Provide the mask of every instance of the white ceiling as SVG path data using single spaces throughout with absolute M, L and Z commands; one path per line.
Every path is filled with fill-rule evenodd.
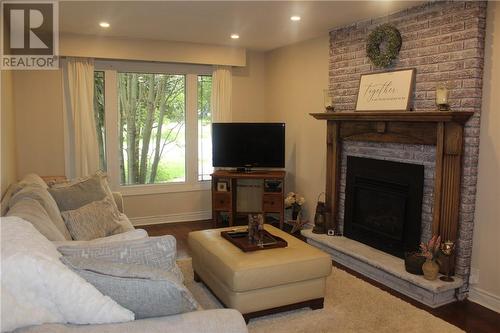
M 380 0 L 378 1 L 196 1 L 68 1 L 60 2 L 61 32 L 68 33 L 189 42 L 223 45 L 233 45 L 261 51 L 269 50 L 297 42 L 325 35 L 333 28 L 358 21 L 383 16 L 424 2 L 422 1 L 398 1 Z M 102 21 L 110 22 L 111 28 L 104 29 L 97 24 Z M 289 18 L 293 15 L 301 15 L 302 21 L 292 22 Z M 233 40 L 229 38 L 231 33 L 238 33 L 241 39 Z

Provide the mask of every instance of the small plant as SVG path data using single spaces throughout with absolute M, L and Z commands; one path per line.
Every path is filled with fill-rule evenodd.
M 439 235 L 439 237 L 435 235 L 425 244 L 426 243 L 421 243 L 420 245 L 421 255 L 425 257 L 427 260 L 436 261 L 438 253 L 439 253 L 441 241 L 441 237 Z
M 293 219 L 296 219 L 298 215 L 302 208 L 302 206 L 305 202 L 305 198 L 301 196 L 297 193 L 292 192 L 288 193 L 284 200 L 285 206 L 288 209 L 292 209 L 292 215 Z

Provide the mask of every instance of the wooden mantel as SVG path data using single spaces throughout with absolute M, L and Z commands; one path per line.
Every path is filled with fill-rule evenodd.
M 322 120 L 347 121 L 388 121 L 411 122 L 447 122 L 452 121 L 464 124 L 473 114 L 473 112 L 441 111 L 414 111 L 410 112 L 406 111 L 402 112 L 376 111 L 372 112 L 335 112 L 311 113 L 311 115 L 317 119 Z
M 436 145 L 436 152 L 434 197 L 433 234 L 439 234 L 444 239 L 457 240 L 460 198 L 461 158 L 463 147 L 463 128 L 466 121 L 472 116 L 473 112 L 456 111 L 402 112 L 375 111 L 373 112 L 342 112 L 310 113 L 314 118 L 327 121 L 327 163 L 326 186 L 326 204 L 333 217 L 333 227 L 337 230 L 342 144 L 343 140 L 378 142 Z

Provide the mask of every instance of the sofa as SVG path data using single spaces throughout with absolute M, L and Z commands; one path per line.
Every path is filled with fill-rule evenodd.
M 123 202 L 120 193 L 110 193 L 120 213 L 119 222 L 120 226 L 111 235 L 91 240 L 73 240 L 64 222 L 61 218 L 61 211 L 55 210 L 49 187 L 43 179 L 33 173 L 23 178 L 19 183 L 11 185 L 2 201 L 2 216 L 13 217 L 23 222 L 27 221 L 34 227 L 34 231 L 49 243 L 53 244 L 54 250 L 62 246 L 93 244 L 109 244 L 113 242 L 143 239 L 148 237 L 147 231 L 140 229 L 135 229 L 123 213 Z M 14 332 L 143 332 L 215 332 L 240 333 L 248 332 L 242 316 L 238 311 L 231 309 L 217 309 L 215 310 L 200 310 L 160 317 L 143 319 L 116 323 L 79 325 L 68 322 L 42 324 L 16 328 Z M 10 311 L 17 311 L 18 309 L 2 309 L 2 316 L 8 316 Z M 22 242 L 22 235 L 20 235 L 15 241 Z M 4 303 L 4 293 L 2 293 L 2 303 Z M 2 239 L 3 243 L 10 241 Z M 2 234 L 4 224 L 2 220 Z M 6 274 L 2 273 L 2 280 Z M 12 223 L 12 218 L 8 221 Z M 2 243 L 2 251 L 4 247 Z

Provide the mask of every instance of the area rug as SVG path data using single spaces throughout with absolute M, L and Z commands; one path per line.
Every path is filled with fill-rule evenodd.
M 389 333 L 404 332 L 441 333 L 450 332 L 465 332 L 458 328 L 364 281 L 353 276 L 342 270 L 333 267 L 332 274 L 328 277 L 326 287 L 326 295 L 323 309 L 313 311 L 308 308 L 290 311 L 253 319 L 249 323 L 248 328 L 250 333 L 270 332 L 277 333 L 289 333 L 293 332 L 308 333 L 319 333 L 336 332 L 340 333 L 369 332 L 385 332 Z M 178 261 L 185 278 L 185 284 L 204 309 L 224 308 L 203 284 L 194 282 L 191 259 L 183 259 Z

